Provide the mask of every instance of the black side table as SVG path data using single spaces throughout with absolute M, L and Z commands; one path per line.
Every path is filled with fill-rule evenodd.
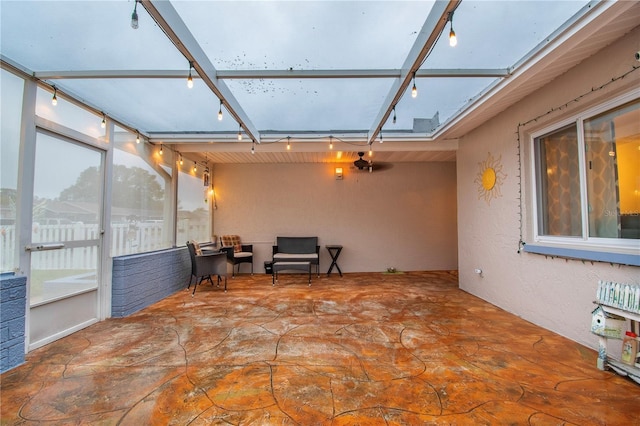
M 343 246 L 341 245 L 326 245 L 326 248 L 331 256 L 332 262 L 326 275 L 330 275 L 332 271 L 334 266 L 336 267 L 341 277 L 342 277 L 342 273 L 337 263 L 337 260 L 342 250 Z

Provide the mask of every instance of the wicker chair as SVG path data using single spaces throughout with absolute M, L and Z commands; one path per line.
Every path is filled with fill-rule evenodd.
M 235 275 L 236 264 L 239 273 L 240 271 L 240 264 L 245 263 L 249 263 L 251 266 L 251 273 L 253 276 L 253 255 L 252 251 L 253 249 L 252 245 L 242 244 L 239 235 L 221 235 L 221 250 L 226 252 L 228 261 L 232 263 L 232 277 L 236 276 Z
M 189 289 L 194 276 L 196 279 L 192 295 L 193 296 L 198 285 L 207 278 L 213 286 L 212 275 L 217 275 L 217 285 L 219 286 L 222 277 L 224 277 L 224 291 L 227 292 L 227 265 L 225 253 L 219 252 L 207 253 L 203 254 L 197 242 L 189 240 L 186 244 L 188 248 L 191 260 L 192 268 L 188 287 Z

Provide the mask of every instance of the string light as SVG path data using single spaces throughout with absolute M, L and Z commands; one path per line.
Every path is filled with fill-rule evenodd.
M 163 155 L 163 146 L 161 143 L 159 153 L 161 155 Z
M 449 12 L 449 16 L 448 19 L 450 23 L 449 43 L 451 47 L 455 47 L 457 44 L 457 39 L 456 34 L 453 28 L 453 22 L 452 24 L 453 17 L 453 13 L 455 12 Z
M 220 105 L 218 115 L 218 120 L 221 121 L 222 121 L 223 118 L 222 107 L 223 102 L 221 98 L 220 103 Z
M 417 89 L 415 81 L 415 71 L 413 74 L 413 85 L 411 93 L 411 95 L 414 98 L 418 97 L 417 96 Z
M 332 136 L 329 137 L 330 139 L 329 149 L 332 150 L 333 148 Z
M 192 73 L 193 63 L 191 60 L 189 63 L 189 73 L 187 81 L 187 87 L 191 89 L 192 87 L 193 89 L 193 82 Z
M 136 143 L 139 144 L 140 142 L 140 136 L 139 132 L 137 132 L 136 139 Z
M 52 105 L 56 106 L 58 102 L 57 97 L 57 89 L 54 84 L 53 89 L 54 91 L 52 99 Z
M 139 23 L 137 11 L 137 6 L 138 0 L 135 0 L 134 3 L 134 8 L 133 12 L 131 16 L 131 22 L 130 24 L 133 29 L 138 29 L 139 25 Z
M 287 145 L 287 150 L 290 150 L 291 149 L 290 142 L 290 138 L 288 135 L 287 140 L 288 140 Z
M 396 124 L 396 115 L 395 104 L 393 107 L 393 118 L 392 120 L 393 124 Z
M 237 137 L 238 141 L 242 141 L 242 125 L 239 125 L 239 129 Z
M 101 128 L 106 128 L 106 117 L 104 113 L 103 112 L 103 117 L 101 123 Z

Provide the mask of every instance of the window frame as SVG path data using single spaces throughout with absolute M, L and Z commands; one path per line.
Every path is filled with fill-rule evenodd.
M 640 89 L 635 89 L 620 96 L 601 102 L 594 106 L 577 112 L 566 118 L 556 121 L 530 133 L 529 137 L 531 174 L 530 172 L 531 207 L 529 211 L 531 215 L 530 228 L 534 247 L 527 251 L 545 254 L 563 255 L 562 251 L 558 252 L 557 249 L 568 249 L 566 257 L 588 258 L 590 260 L 602 260 L 585 255 L 584 251 L 600 252 L 604 254 L 617 253 L 625 255 L 630 254 L 635 259 L 640 253 L 640 239 L 633 239 L 594 237 L 589 236 L 589 210 L 587 188 L 587 179 L 584 122 L 598 115 L 614 109 L 627 103 L 640 101 Z M 564 129 L 570 126 L 574 126 L 577 133 L 581 211 L 581 222 L 582 235 L 576 237 L 543 235 L 539 225 L 541 204 L 539 164 L 538 158 L 539 148 L 536 139 Z M 611 261 L 610 256 L 602 255 L 607 261 Z M 627 261 L 617 262 L 612 263 L 628 263 Z

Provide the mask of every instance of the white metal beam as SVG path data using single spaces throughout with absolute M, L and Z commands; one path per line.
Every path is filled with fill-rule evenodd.
M 165 0 L 140 0 L 141 3 L 154 20 L 178 49 L 193 66 L 196 72 L 205 83 L 225 105 L 225 107 L 252 141 L 260 142 L 260 134 L 225 83 L 217 78 L 217 72 L 214 66 L 171 3 Z
M 406 59 L 402 68 L 402 74 L 399 80 L 393 84 L 369 132 L 369 145 L 373 142 L 388 118 L 392 110 L 401 98 L 414 76 L 413 73 L 418 71 L 438 39 L 441 33 L 446 25 L 449 13 L 454 11 L 462 0 L 449 0 L 447 1 L 435 1 L 433 6 Z
M 378 78 L 402 78 L 402 71 L 398 69 L 332 69 L 330 70 L 216 70 L 217 80 L 232 79 L 343 79 Z M 157 78 L 166 79 L 186 79 L 189 71 L 165 70 L 86 70 L 84 71 L 40 71 L 34 73 L 34 77 L 42 80 L 69 79 L 151 79 Z M 490 69 L 421 69 L 416 72 L 416 77 L 444 78 L 467 77 L 505 77 L 509 75 L 509 70 L 505 68 Z

